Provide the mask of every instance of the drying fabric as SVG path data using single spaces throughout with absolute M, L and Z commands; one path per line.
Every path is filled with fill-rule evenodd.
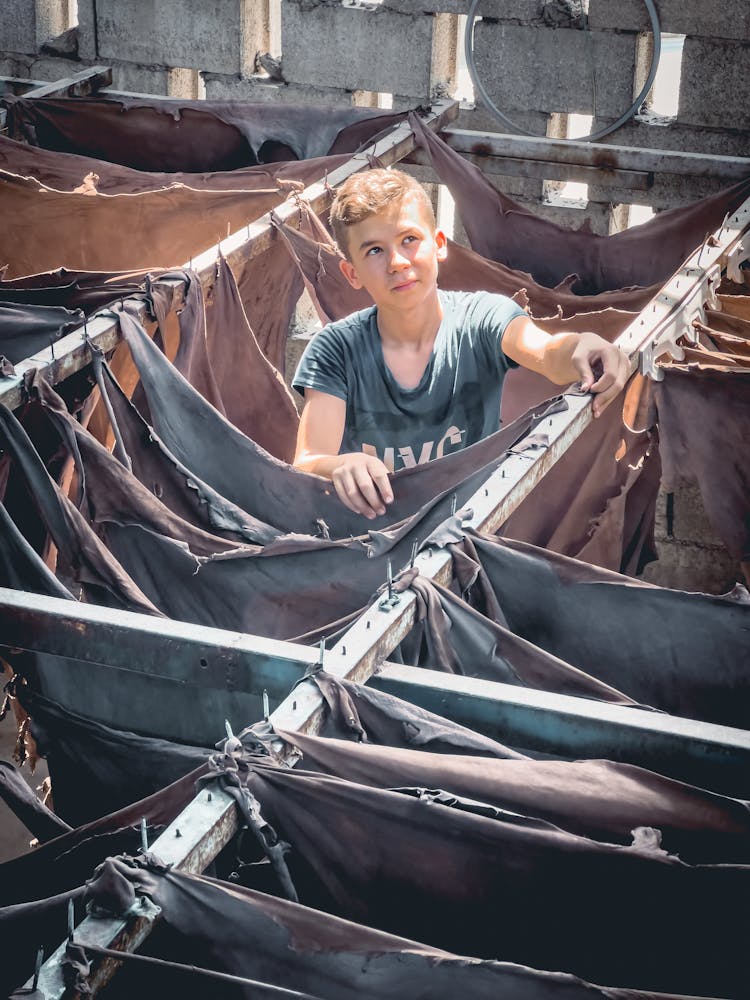
M 291 845 L 286 862 L 302 903 L 454 951 L 567 972 L 595 981 L 644 989 L 691 992 L 730 997 L 742 992 L 746 978 L 745 957 L 748 920 L 744 904 L 750 880 L 750 866 L 688 866 L 658 848 L 659 836 L 648 828 L 638 828 L 633 847 L 612 846 L 567 833 L 551 824 L 493 810 L 449 807 L 441 797 L 384 791 L 330 777 L 256 764 L 249 770 L 247 786 L 276 835 Z M 245 878 L 252 878 L 252 865 L 241 870 Z
M 606 683 L 623 689 L 632 698 L 675 715 L 743 728 L 747 723 L 750 694 L 750 676 L 746 668 L 750 603 L 746 593 L 721 597 L 675 591 L 643 583 L 519 541 L 466 532 L 510 630 Z
M 36 305 L 32 306 L 11 301 L 0 301 L 0 354 L 12 363 L 20 362 L 55 343 L 67 333 L 81 324 L 83 313 L 56 306 Z
M 565 974 L 538 971 L 518 965 L 472 959 L 389 934 L 213 878 L 165 870 L 156 859 L 124 858 L 108 859 L 86 887 L 86 898 L 100 908 L 119 913 L 127 903 L 146 896 L 161 909 L 160 919 L 144 947 L 147 953 L 164 961 L 191 964 L 295 991 L 292 995 L 319 1000 L 349 1000 L 353 995 L 366 1000 L 391 1000 L 394 996 L 421 1000 L 450 1000 L 459 995 L 485 1000 L 507 995 L 527 1000 L 660 1000 L 654 993 L 597 987 Z M 231 984 L 184 969 L 126 960 L 106 993 L 116 998 L 137 996 L 149 1000 L 175 993 L 188 999 L 210 996 L 216 1000 L 244 1000 L 268 992 L 262 986 Z M 10 964 L 15 976 L 24 978 L 32 972 L 34 952 L 23 939 L 36 917 L 46 932 L 56 917 L 63 923 L 67 896 L 20 911 L 0 911 L 5 940 L 22 945 Z M 66 971 L 73 975 L 86 969 L 85 932 L 78 932 L 75 946 L 68 948 Z M 14 983 L 6 967 L 5 983 Z M 679 1000 L 674 996 L 660 995 L 661 1000 Z
M 294 401 L 279 372 L 262 351 L 247 319 L 232 270 L 224 259 L 220 257 L 215 270 L 213 283 L 203 294 L 204 304 L 207 354 L 213 375 L 223 403 L 222 411 L 231 423 L 276 458 L 289 462 L 293 460 L 299 419 Z M 180 316 L 180 332 L 182 341 L 188 319 L 183 311 Z M 282 320 L 291 318 L 282 307 L 280 311 Z M 196 280 L 191 285 L 200 294 L 201 288 Z M 266 336 L 266 345 L 270 353 L 269 343 L 275 338 Z
M 96 157 L 143 171 L 194 172 L 231 171 L 241 167 L 280 160 L 301 160 L 324 156 L 332 152 L 352 153 L 383 130 L 405 118 L 405 113 L 350 107 L 333 108 L 275 102 L 254 103 L 235 101 L 176 100 L 142 97 L 108 97 L 103 95 L 90 98 L 54 98 L 37 101 L 7 96 L 2 102 L 8 112 L 9 132 L 45 149 Z
M 603 760 L 577 761 L 513 759 L 493 759 L 344 741 L 295 732 L 279 734 L 302 752 L 302 768 L 381 788 L 416 787 L 440 790 L 516 813 L 545 820 L 568 831 L 598 840 L 630 844 L 634 827 L 647 826 L 660 829 L 663 849 L 691 863 L 750 862 L 750 804 L 676 781 L 640 767 Z
M 160 791 L 204 764 L 213 749 L 184 745 L 161 739 L 155 734 L 142 735 L 109 727 L 64 708 L 28 687 L 18 688 L 21 703 L 32 718 L 32 732 L 40 754 L 47 760 L 53 782 L 56 812 L 75 827 L 90 823 Z M 135 707 L 131 714 L 134 725 L 140 721 L 143 731 L 156 730 L 153 719 L 137 717 L 141 714 Z
M 471 676 L 503 683 L 564 694 L 593 698 L 617 704 L 633 704 L 632 699 L 625 694 L 581 671 L 514 634 L 507 628 L 483 616 L 445 588 L 426 578 L 417 575 L 409 582 L 418 597 L 416 616 L 418 624 L 401 644 L 401 654 L 405 662 L 446 672 Z M 620 688 L 628 688 L 628 677 L 624 674 L 618 681 Z
M 345 155 L 246 168 L 219 174 L 150 174 L 89 158 L 37 149 L 0 137 L 0 207 L 5 223 L 0 233 L 0 266 L 7 265 L 6 278 L 15 278 L 59 268 L 121 272 L 184 266 L 191 259 L 283 202 L 291 193 L 299 191 L 349 160 Z M 248 317 L 257 334 L 255 316 Z M 75 217 L 75 228 L 68 222 Z
M 540 284 L 553 287 L 573 275 L 578 277 L 570 290 L 587 294 L 666 281 L 709 234 L 719 228 L 728 213 L 734 211 L 750 194 L 750 178 L 691 205 L 661 212 L 648 222 L 609 236 L 600 236 L 585 230 L 569 230 L 533 214 L 493 187 L 480 170 L 427 129 L 414 114 L 408 118 L 419 145 L 427 154 L 438 177 L 450 190 L 473 249 L 484 256 L 513 268 L 531 273 Z
M 37 797 L 12 763 L 0 759 L 0 796 L 31 834 L 42 843 L 72 829 L 70 825 L 46 807 Z
M 90 598 L 98 603 L 151 614 L 158 613 L 155 607 L 138 588 L 109 553 L 89 527 L 80 513 L 49 476 L 26 433 L 11 412 L 4 406 L 0 406 L 0 437 L 4 447 L 13 457 L 14 465 L 25 480 L 41 518 L 59 549 L 70 555 L 68 561 L 77 573 L 77 578 Z

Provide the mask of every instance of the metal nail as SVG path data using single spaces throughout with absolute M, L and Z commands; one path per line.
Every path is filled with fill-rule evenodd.
M 391 560 L 387 560 L 387 573 L 388 595 L 389 600 L 393 595 L 393 586 L 392 569 L 392 565 Z
M 232 739 L 234 736 L 231 725 L 228 719 L 225 719 L 225 727 L 226 735 L 228 739 Z
M 265 688 L 262 693 L 263 707 L 263 715 L 264 721 L 268 722 L 270 713 L 269 699 L 267 690 Z
M 74 935 L 75 917 L 74 906 L 74 902 L 71 898 L 68 903 L 67 914 L 68 942 L 72 942 Z
M 35 963 L 35 969 L 32 987 L 32 992 L 36 990 L 38 985 L 39 977 L 43 963 L 44 953 L 44 948 L 40 947 L 37 952 Z
M 324 663 L 325 645 L 325 638 L 321 638 L 319 642 L 319 658 L 318 662 L 321 667 Z
M 147 831 L 147 826 L 145 817 L 142 817 L 140 823 L 141 849 L 144 854 L 148 852 L 149 849 Z
M 208 791 L 207 794 L 207 801 L 210 802 L 212 801 L 212 792 Z

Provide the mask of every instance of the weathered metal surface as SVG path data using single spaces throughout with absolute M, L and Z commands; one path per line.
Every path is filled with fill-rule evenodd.
M 124 918 L 111 918 L 88 915 L 75 930 L 76 934 L 95 945 L 120 951 L 136 949 L 150 932 L 161 911 L 145 897 L 141 897 L 136 907 Z M 64 982 L 62 972 L 67 940 L 50 957 L 40 970 L 37 989 L 44 1000 L 77 1000 L 79 993 L 68 990 Z M 96 994 L 113 976 L 120 964 L 109 957 L 93 964 L 90 981 L 92 996 Z M 31 989 L 32 979 L 24 985 Z
M 0 588 L 0 640 L 5 646 L 62 656 L 145 674 L 163 676 L 196 686 L 229 686 L 238 690 L 258 692 L 266 687 L 273 697 L 285 692 L 317 658 L 316 650 L 298 644 L 93 605 Z
M 572 181 L 646 192 L 654 186 L 654 172 L 616 169 L 604 169 L 597 167 L 549 160 L 524 158 L 510 156 L 482 155 L 472 152 L 461 151 L 462 157 L 488 175 L 509 176 L 547 180 Z M 422 150 L 416 149 L 406 157 L 404 162 L 430 169 L 431 165 L 430 156 Z
M 619 171 L 642 173 L 665 173 L 722 180 L 728 183 L 745 178 L 750 174 L 750 158 L 647 148 L 643 149 L 613 144 L 595 144 L 570 140 L 530 137 L 499 133 L 483 133 L 451 127 L 441 131 L 441 137 L 456 151 L 485 159 L 496 157 L 582 166 L 596 169 L 600 184 L 602 176 Z
M 750 228 L 750 197 L 734 213 L 728 214 L 719 230 L 710 235 L 663 287 L 658 294 L 621 335 L 617 342 L 629 355 L 637 354 L 640 371 L 658 380 L 662 376 L 657 364 L 658 358 L 668 353 L 679 358 L 680 349 L 676 341 L 683 336 L 693 339 L 692 323 L 695 318 L 705 322 L 704 307 L 715 302 L 722 269 L 730 269 L 743 255 Z
M 534 690 L 474 678 L 388 663 L 369 681 L 372 687 L 413 703 L 512 746 L 575 758 L 602 758 L 635 764 L 742 798 L 750 796 L 750 732 L 634 708 Z

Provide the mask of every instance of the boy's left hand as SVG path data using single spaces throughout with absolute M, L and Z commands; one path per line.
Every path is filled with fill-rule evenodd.
M 579 334 L 578 342 L 571 356 L 571 361 L 581 380 L 581 391 L 594 393 L 595 397 L 592 406 L 594 418 L 599 417 L 610 403 L 620 394 L 630 375 L 630 363 L 626 354 L 617 347 L 595 334 Z

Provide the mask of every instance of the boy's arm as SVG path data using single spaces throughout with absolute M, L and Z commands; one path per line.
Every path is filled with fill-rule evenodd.
M 345 430 L 346 402 L 340 398 L 308 387 L 305 391 L 305 404 L 300 420 L 294 464 L 300 470 L 319 475 L 332 481 L 339 499 L 351 510 L 372 519 L 385 513 L 385 505 L 393 500 L 387 468 L 378 458 L 362 453 L 338 454 Z
M 517 316 L 506 327 L 502 341 L 503 352 L 519 364 L 546 377 L 555 383 L 561 385 L 580 380 L 582 390 L 594 393 L 593 416 L 598 417 L 623 388 L 630 375 L 630 365 L 627 357 L 620 349 L 593 333 L 563 333 L 551 335 L 540 329 L 526 316 Z M 593 370 L 594 366 L 602 368 L 598 379 Z

